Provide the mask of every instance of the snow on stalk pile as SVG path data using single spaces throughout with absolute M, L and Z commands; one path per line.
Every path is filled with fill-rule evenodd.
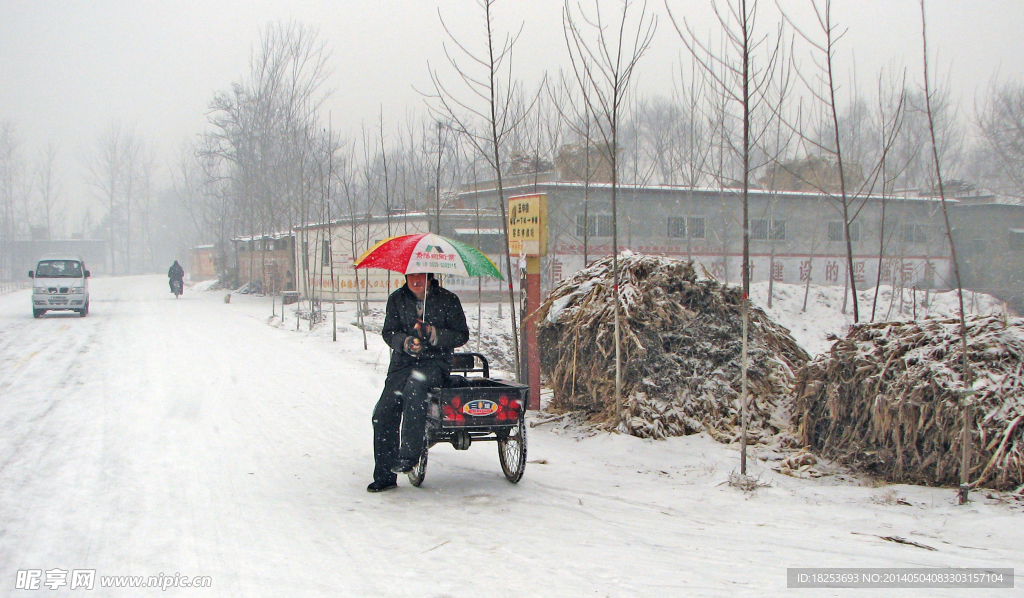
M 957 318 L 930 318 L 925 320 L 856 325 L 827 352 L 798 372 L 794 418 L 802 442 L 824 455 L 872 472 L 894 482 L 950 486 L 959 484 L 964 411 L 959 400 L 963 392 L 961 340 Z M 1012 489 L 1024 484 L 1024 365 L 1024 320 L 991 315 L 967 317 L 968 354 L 973 376 L 973 447 L 969 473 L 972 484 L 999 489 Z
M 698 280 L 691 262 L 624 252 L 619 259 L 623 407 L 625 411 L 622 430 L 636 436 L 659 438 L 707 431 L 716 438 L 728 442 L 738 439 L 742 333 L 741 290 L 709 279 Z M 555 394 L 548 408 L 555 411 L 582 411 L 590 421 L 609 427 L 615 424 L 615 367 L 612 260 L 609 256 L 557 286 L 537 311 L 543 373 Z M 790 393 L 795 371 L 809 359 L 785 328 L 771 321 L 760 308 L 750 307 L 750 429 L 752 442 L 765 439 L 788 427 Z

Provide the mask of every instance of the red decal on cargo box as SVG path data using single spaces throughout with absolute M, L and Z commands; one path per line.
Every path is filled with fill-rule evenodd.
M 498 404 L 492 401 L 484 399 L 479 399 L 477 400 L 469 401 L 462 409 L 463 413 L 474 416 L 488 416 L 497 412 L 499 408 Z

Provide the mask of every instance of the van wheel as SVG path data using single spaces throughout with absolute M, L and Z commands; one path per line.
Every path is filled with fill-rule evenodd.
M 33 314 L 34 318 L 39 318 L 44 314 L 46 310 L 38 309 L 33 309 Z
M 88 315 L 89 311 L 89 303 L 87 302 L 83 308 L 79 312 L 80 317 L 85 317 Z

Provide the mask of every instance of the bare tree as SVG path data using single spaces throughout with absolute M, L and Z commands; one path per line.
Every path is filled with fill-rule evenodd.
M 130 125 L 124 133 L 119 147 L 121 197 L 124 217 L 123 238 L 123 260 L 125 273 L 132 274 L 132 248 L 133 208 L 136 208 L 137 195 L 141 191 L 146 153 L 145 145 L 136 132 L 134 125 Z
M 617 21 L 607 21 L 597 0 L 589 14 L 580 3 L 575 10 L 567 0 L 563 6 L 563 27 L 573 71 L 589 111 L 594 115 L 596 128 L 608 153 L 607 157 L 611 167 L 612 257 L 613 286 L 616 298 L 613 311 L 616 365 L 615 370 L 615 404 L 617 425 L 622 421 L 621 374 L 621 342 L 618 269 L 618 246 L 617 193 L 619 185 L 618 163 L 620 126 L 638 63 L 649 47 L 657 26 L 657 16 L 648 13 L 646 1 L 641 2 L 638 17 L 630 21 L 633 0 L 621 0 Z
M 595 139 L 598 134 L 595 130 L 595 119 L 587 103 L 577 96 L 579 89 L 575 77 L 567 77 L 565 73 L 561 72 L 557 81 L 549 83 L 548 88 L 552 106 L 557 110 L 561 118 L 575 139 L 573 143 L 568 143 L 559 148 L 555 160 L 563 180 L 567 179 L 583 183 L 583 213 L 577 216 L 576 236 L 581 237 L 583 254 L 583 267 L 589 266 L 589 243 L 592 232 L 591 219 L 589 214 L 591 187 L 596 180 L 604 180 L 598 171 L 603 171 L 608 161 L 602 158 L 611 153 L 599 149 Z M 606 178 L 610 181 L 610 171 Z
M 845 162 L 847 158 L 843 150 L 843 137 L 841 133 L 839 115 L 840 110 L 837 104 L 836 93 L 838 87 L 835 70 L 835 56 L 837 45 L 846 31 L 840 32 L 832 18 L 832 0 L 810 0 L 823 39 L 818 40 L 795 25 L 792 20 L 786 17 L 790 23 L 800 34 L 821 56 L 820 62 L 815 61 L 821 72 L 820 82 L 823 89 L 808 81 L 808 89 L 823 106 L 828 124 L 828 130 L 822 142 L 811 142 L 817 150 L 833 157 L 837 164 L 837 173 L 839 185 L 838 194 L 846 248 L 846 280 L 853 299 L 853 309 L 854 323 L 859 322 L 859 304 L 857 295 L 856 278 L 850 229 L 855 213 L 848 187 L 848 168 Z M 854 123 L 863 119 L 853 118 Z
M 438 102 L 441 118 L 449 122 L 451 127 L 470 143 L 488 163 L 495 176 L 499 206 L 505 243 L 503 250 L 508 281 L 508 297 L 511 314 L 514 362 L 517 379 L 521 376 L 521 363 L 516 305 L 512 282 L 512 265 L 508 250 L 508 221 L 505 204 L 502 154 L 506 140 L 523 119 L 528 107 L 516 101 L 520 84 L 513 78 L 512 65 L 513 49 L 521 31 L 507 35 L 499 45 L 495 39 L 494 12 L 495 0 L 476 0 L 483 13 L 486 36 L 486 47 L 483 52 L 475 52 L 461 42 L 441 17 L 441 23 L 454 48 L 444 45 L 447 60 L 461 82 L 466 94 L 475 99 L 461 100 L 434 69 L 429 69 L 435 93 L 428 95 Z M 464 63 L 474 65 L 472 72 Z
M 925 14 L 925 0 L 920 0 L 922 24 L 923 67 L 924 79 L 924 93 L 930 133 L 932 155 L 947 239 L 950 247 L 952 266 L 958 295 L 962 361 L 962 375 L 963 386 L 961 403 L 963 424 L 961 442 L 961 460 L 960 487 L 958 493 L 958 501 L 961 505 L 968 502 L 971 452 L 972 406 L 972 372 L 969 361 L 966 322 L 963 297 L 963 289 L 959 272 L 956 248 L 953 240 L 952 231 L 947 209 L 942 166 L 936 132 L 936 126 L 932 111 L 928 59 L 927 30 Z
M 750 258 L 749 193 L 754 143 L 759 134 L 754 128 L 755 115 L 763 107 L 780 52 L 782 36 L 781 31 L 774 46 L 768 44 L 769 37 L 757 35 L 757 2 L 738 0 L 734 3 L 728 2 L 724 10 L 714 1 L 712 6 L 720 24 L 727 49 L 719 55 L 707 44 L 701 42 L 683 18 L 680 22 L 669 12 L 679 36 L 702 71 L 715 82 L 725 101 L 735 106 L 742 113 L 741 142 L 734 150 L 741 162 L 742 223 L 743 227 L 742 292 L 741 308 L 743 321 L 741 359 L 741 451 L 740 476 L 746 476 L 746 456 L 748 417 L 748 360 Z M 765 65 L 760 68 L 756 61 L 758 53 L 767 46 Z
M 905 113 L 906 88 L 904 71 L 904 82 L 900 84 L 896 93 L 886 93 L 880 74 L 878 82 L 878 134 L 880 147 L 892 147 L 902 126 Z M 885 152 L 879 163 L 881 205 L 879 227 L 879 251 L 874 294 L 872 303 L 871 322 L 875 320 L 879 292 L 887 243 L 886 226 L 886 216 L 887 198 L 892 191 L 894 182 L 902 169 L 890 167 L 889 152 Z
M 157 171 L 157 164 L 155 155 L 151 147 L 147 146 L 142 153 L 140 162 L 138 166 L 138 184 L 139 232 L 142 243 L 142 262 L 145 266 L 145 270 L 151 272 L 159 270 L 155 261 L 156 253 L 156 246 L 153 232 L 155 179 Z
M 224 166 L 219 172 L 230 184 L 230 195 L 236 206 L 237 228 L 251 235 L 262 234 L 299 222 L 310 213 L 309 204 L 317 199 L 318 185 L 311 181 L 328 170 L 316 161 L 324 155 L 316 150 L 324 133 L 319 123 L 318 110 L 331 91 L 324 87 L 330 72 L 327 63 L 331 54 L 318 37 L 318 32 L 293 22 L 271 24 L 262 31 L 260 44 L 251 51 L 248 80 L 233 83 L 230 91 L 217 93 L 211 103 L 210 123 L 214 127 L 204 135 L 204 142 L 198 150 L 202 156 Z
M 378 123 L 380 150 L 380 154 L 383 172 L 384 198 L 384 208 L 387 230 L 387 238 L 393 237 L 392 218 L 394 211 L 391 183 L 391 173 L 389 169 L 388 154 L 386 146 L 386 137 L 384 129 L 384 120 L 381 108 Z M 391 283 L 391 270 L 386 271 L 386 288 L 390 293 Z M 332 266 L 332 278 L 333 276 L 333 264 Z
M 917 190 L 937 194 L 937 184 L 930 151 L 931 137 L 929 121 L 934 124 L 941 166 L 947 176 L 958 171 L 963 162 L 966 133 L 957 112 L 948 78 L 932 76 L 930 101 L 925 100 L 923 89 L 905 89 L 905 94 L 903 122 L 889 152 L 892 164 L 899 169 L 899 175 L 895 177 L 894 187 L 899 190 Z M 928 102 L 931 106 L 931 120 L 928 115 Z
M 334 171 L 340 188 L 337 197 L 340 211 L 345 214 L 348 222 L 349 246 L 353 254 L 351 258 L 356 259 L 359 246 L 359 228 L 357 224 L 359 216 L 361 195 L 356 184 L 355 150 L 353 144 L 347 144 L 347 148 Z M 354 270 L 355 289 L 354 289 L 357 320 L 362 331 L 364 350 L 368 350 L 368 343 L 364 318 L 364 310 L 360 307 L 359 292 L 359 270 Z
M 439 120 L 435 124 L 436 134 L 433 145 L 434 149 L 435 159 L 432 165 L 433 183 L 433 189 L 435 220 L 433 228 L 435 233 L 441 234 L 442 194 L 442 181 L 445 170 L 445 158 L 448 153 L 449 138 L 451 130 L 445 121 Z
M 989 88 L 988 95 L 983 104 L 977 111 L 976 122 L 981 134 L 988 161 L 993 167 L 992 179 L 999 191 L 1020 201 L 1024 201 L 1024 83 L 1007 83 L 999 84 L 992 82 Z
M 61 202 L 62 186 L 58 169 L 58 162 L 59 147 L 50 141 L 40 153 L 39 159 L 36 170 L 36 174 L 39 196 L 39 203 L 42 219 L 42 223 L 46 229 L 47 239 L 53 238 L 55 226 L 64 221 L 62 217 L 63 211 L 59 209 Z
M 25 186 L 25 165 L 20 150 L 21 141 L 12 121 L 0 121 L 0 277 L 9 278 L 13 275 L 11 261 L 12 255 L 10 243 L 18 237 L 20 216 L 17 204 Z
M 231 194 L 230 178 L 226 171 L 228 165 L 215 159 L 208 153 L 188 143 L 183 143 L 179 149 L 171 177 L 172 195 L 187 214 L 187 220 L 191 222 L 191 234 L 185 233 L 189 237 L 205 243 L 213 241 L 216 253 L 215 262 L 219 279 L 226 284 L 230 282 L 226 268 L 228 261 L 227 253 L 230 240 L 237 227 L 238 216 L 235 212 L 236 205 Z
M 95 152 L 87 161 L 89 176 L 88 181 L 99 199 L 105 203 L 107 208 L 108 244 L 111 274 L 116 272 L 116 253 L 117 241 L 116 230 L 119 218 L 118 205 L 120 198 L 123 165 L 121 152 L 123 139 L 120 121 L 111 121 L 97 139 L 94 148 Z

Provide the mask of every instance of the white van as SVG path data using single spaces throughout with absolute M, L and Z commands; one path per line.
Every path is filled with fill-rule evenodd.
M 69 310 L 77 312 L 81 317 L 87 316 L 89 309 L 89 296 L 88 279 L 90 275 L 81 257 L 72 255 L 54 255 L 41 257 L 34 271 L 29 271 L 28 276 L 34 279 L 32 298 L 34 318 L 39 318 L 46 312 L 52 310 Z

